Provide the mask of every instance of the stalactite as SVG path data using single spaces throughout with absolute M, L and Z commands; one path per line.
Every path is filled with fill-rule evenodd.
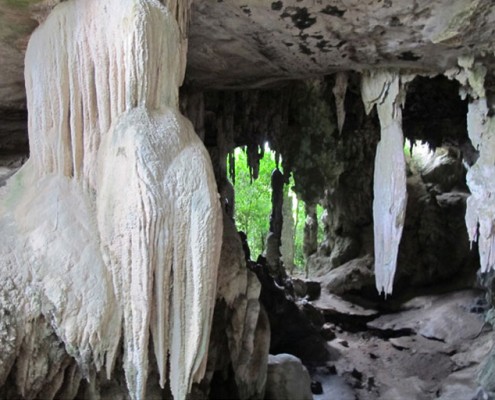
M 270 232 L 273 232 L 279 239 L 281 235 L 283 221 L 282 214 L 283 195 L 284 181 L 283 175 L 279 169 L 274 169 L 271 176 L 272 197 L 271 195 L 272 211 L 270 217 Z
M 376 104 L 381 127 L 381 139 L 378 145 L 375 161 L 373 214 L 374 224 L 375 272 L 376 285 L 378 292 L 388 294 L 392 293 L 398 253 L 404 223 L 407 200 L 406 173 L 406 166 L 404 154 L 404 138 L 402 130 L 402 115 L 401 104 L 403 100 L 402 86 L 406 80 L 397 73 L 384 71 L 364 73 L 362 80 L 362 97 L 368 114 Z
M 258 150 L 259 148 L 258 144 L 250 143 L 247 147 L 247 163 L 249 168 L 250 174 L 250 178 L 251 182 L 257 179 L 259 175 L 259 168 L 260 160 L 262 156 Z
M 318 242 L 317 238 L 318 226 L 317 216 L 316 205 L 305 204 L 305 213 L 306 217 L 305 221 L 304 232 L 303 249 L 305 257 L 307 258 L 316 252 L 318 247 Z
M 160 0 L 170 12 L 175 19 L 177 21 L 180 35 L 179 45 L 180 49 L 176 56 L 179 56 L 180 66 L 179 70 L 181 74 L 179 84 L 182 84 L 184 79 L 187 61 L 188 38 L 192 0 Z
M 236 177 L 236 173 L 235 156 L 235 152 L 233 151 L 232 150 L 229 154 L 229 176 L 231 180 L 233 185 L 235 185 Z
M 26 315 L 19 322 L 17 345 L 37 337 L 26 328 L 32 319 L 43 317 L 50 321 L 56 335 L 64 344 L 68 354 L 76 359 L 82 372 L 91 380 L 91 372 L 105 367 L 109 378 L 121 344 L 124 350 L 124 367 L 128 389 L 133 399 L 144 399 L 148 372 L 148 349 L 151 331 L 162 388 L 169 377 L 171 390 L 176 400 L 184 399 L 194 382 L 201 380 L 205 370 L 210 327 L 216 291 L 216 281 L 222 231 L 220 206 L 211 164 L 205 149 L 188 121 L 178 111 L 178 88 L 183 76 L 185 55 L 176 19 L 155 0 L 77 0 L 61 3 L 31 37 L 26 56 L 26 80 L 31 158 L 0 193 L 0 232 L 9 239 L 0 245 L 0 273 L 2 281 L 11 277 L 16 288 L 8 295 Z M 18 365 L 30 365 L 24 361 L 36 356 L 20 351 Z M 51 399 L 58 389 L 54 386 L 43 392 Z M 60 369 L 54 382 L 60 382 L 66 370 Z M 27 367 L 17 375 L 35 372 Z M 175 2 L 180 15 L 184 3 Z M 22 300 L 23 292 L 32 292 L 28 299 Z M 171 368 L 167 372 L 167 357 Z
M 466 205 L 466 226 L 471 243 L 477 240 L 479 249 L 481 272 L 487 272 L 495 268 L 495 184 L 493 180 L 495 173 L 495 118 L 491 113 L 485 89 L 485 80 L 486 70 L 482 64 L 478 63 L 471 57 L 464 57 L 459 60 L 460 69 L 446 74 L 458 80 L 462 85 L 461 96 L 470 95 L 471 101 L 468 107 L 467 124 L 468 134 L 474 147 L 479 151 L 479 157 L 475 164 L 468 169 L 466 181 L 471 193 Z

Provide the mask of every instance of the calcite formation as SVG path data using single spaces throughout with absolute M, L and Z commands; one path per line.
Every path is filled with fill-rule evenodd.
M 486 68 L 480 63 L 475 63 L 474 57 L 463 57 L 458 60 L 460 69 L 448 71 L 447 75 L 458 80 L 462 84 L 461 95 L 465 97 L 468 93 L 471 100 L 468 107 L 467 124 L 468 133 L 473 145 L 479 152 L 479 157 L 475 164 L 468 169 L 466 178 L 471 194 L 467 201 L 465 218 L 470 242 L 478 241 L 481 272 L 487 272 L 495 268 L 495 186 L 493 179 L 495 172 L 495 120 L 485 88 L 485 82 Z
M 402 114 L 401 110 L 402 96 L 402 87 L 404 80 L 397 72 L 377 71 L 364 74 L 362 84 L 362 95 L 367 113 L 376 104 L 381 127 L 381 139 L 378 145 L 376 153 L 373 186 L 374 193 L 373 210 L 374 229 L 375 273 L 376 285 L 378 292 L 388 294 L 392 293 L 399 246 L 404 224 L 407 201 L 406 172 L 406 164 L 404 154 L 404 139 L 402 129 Z
M 0 382 L 4 382 L 13 360 L 17 358 L 17 376 L 41 373 L 46 367 L 36 353 L 29 353 L 25 344 L 35 341 L 36 323 L 40 318 L 48 322 L 70 356 L 75 358 L 83 375 L 89 380 L 93 371 L 105 368 L 110 378 L 120 346 L 124 352 L 123 365 L 130 394 L 133 399 L 144 399 L 149 364 L 148 353 L 151 332 L 162 388 L 169 378 L 174 399 L 184 399 L 191 388 L 204 375 L 214 301 L 222 231 L 221 214 L 216 185 L 209 157 L 191 125 L 178 111 L 178 88 L 184 72 L 184 49 L 176 19 L 158 0 L 77 0 L 59 4 L 32 36 L 27 50 L 25 75 L 29 116 L 30 159 L 0 193 L 0 231 L 4 239 L 0 246 L 0 276 L 2 282 L 12 282 L 9 289 L 2 287 L 3 313 L 10 303 L 17 309 L 1 332 L 0 343 L 6 342 L 0 357 Z M 20 393 L 29 397 L 39 396 L 21 378 L 17 383 Z M 53 373 L 60 378 L 48 397 L 54 397 L 66 371 L 61 368 Z

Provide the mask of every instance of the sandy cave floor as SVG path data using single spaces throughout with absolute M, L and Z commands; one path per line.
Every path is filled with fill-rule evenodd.
M 322 384 L 323 394 L 314 395 L 314 399 L 363 400 L 424 400 L 428 399 L 467 400 L 477 398 L 479 389 L 475 378 L 494 341 L 491 325 L 484 323 L 483 315 L 476 306 L 482 293 L 474 290 L 465 290 L 445 294 L 418 297 L 404 304 L 399 312 L 382 315 L 365 323 L 364 328 L 357 331 L 336 322 L 333 327 L 337 337 L 328 342 L 333 358 L 326 366 L 310 369 L 311 377 Z M 323 298 L 314 303 L 318 307 L 323 306 L 323 312 L 334 317 L 340 312 L 356 313 L 355 320 L 373 318 L 373 310 L 365 309 L 339 299 Z

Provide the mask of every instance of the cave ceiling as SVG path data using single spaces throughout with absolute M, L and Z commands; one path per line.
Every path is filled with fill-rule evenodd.
M 257 0 L 193 0 L 190 25 L 187 82 L 196 87 L 214 89 L 267 87 L 285 80 L 319 76 L 343 70 L 363 70 L 373 68 L 395 68 L 422 73 L 442 72 L 456 65 L 458 56 L 470 54 L 484 58 L 486 63 L 491 63 L 495 25 L 495 4 L 485 0 L 284 0 L 277 1 Z M 23 76 L 23 57 L 29 35 L 56 0 L 0 0 L 0 109 L 25 108 L 25 100 Z

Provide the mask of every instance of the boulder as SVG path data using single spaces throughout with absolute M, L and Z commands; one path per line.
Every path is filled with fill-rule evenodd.
M 269 355 L 266 388 L 266 400 L 313 400 L 311 389 L 311 379 L 307 370 L 304 366 L 299 358 L 289 354 Z
M 307 297 L 309 301 L 317 299 L 320 295 L 321 291 L 321 286 L 320 282 L 315 281 L 311 280 L 297 278 L 293 278 L 292 283 L 294 290 L 295 295 L 302 298 Z
M 352 260 L 331 271 L 322 278 L 322 286 L 327 292 L 338 295 L 342 295 L 351 291 L 358 291 L 365 287 L 374 287 L 373 259 L 370 255 Z

